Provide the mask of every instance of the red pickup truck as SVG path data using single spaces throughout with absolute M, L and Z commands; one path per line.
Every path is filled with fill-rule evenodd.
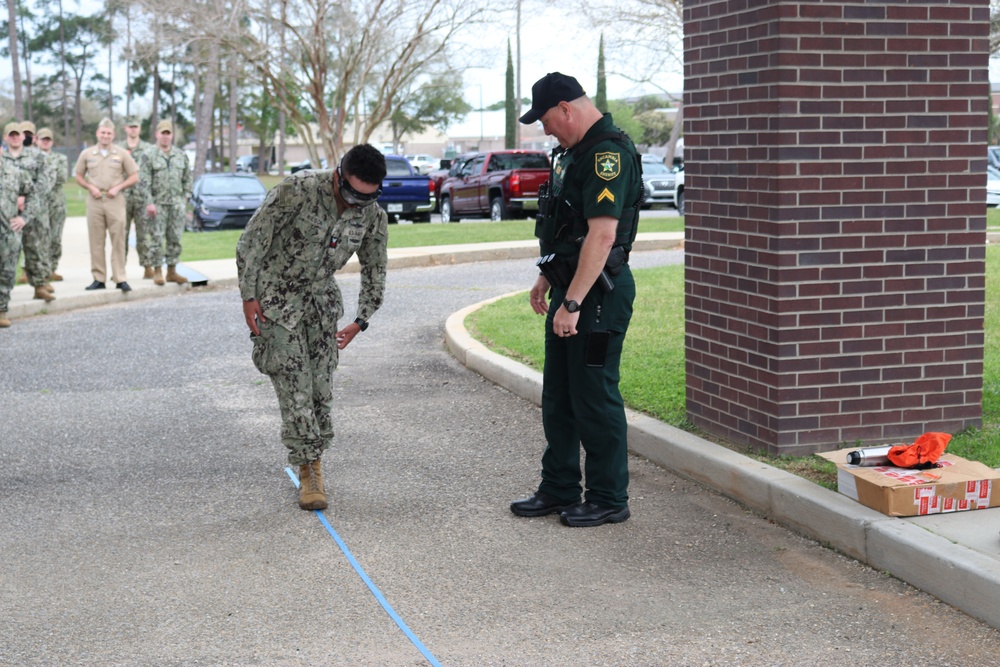
M 547 180 L 549 175 L 549 159 L 545 151 L 531 150 L 504 150 L 476 154 L 465 162 L 459 173 L 444 180 L 439 195 L 442 223 L 456 221 L 461 217 L 482 217 L 485 213 L 493 221 L 526 216 L 537 210 L 539 186 Z

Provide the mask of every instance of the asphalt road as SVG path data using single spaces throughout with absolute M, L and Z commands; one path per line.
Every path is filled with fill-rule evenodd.
M 442 331 L 447 315 L 474 302 L 529 285 L 535 275 L 530 262 L 514 261 L 392 271 L 385 306 L 345 353 L 335 381 L 338 445 L 324 459 L 332 507 L 324 514 L 394 610 L 442 666 L 990 665 L 1000 656 L 1000 633 L 911 587 L 781 528 L 722 496 L 637 458 L 630 459 L 632 520 L 595 529 L 566 529 L 554 517 L 519 519 L 506 506 L 535 488 L 542 442 L 539 410 L 460 366 L 444 349 Z M 176 296 L 25 319 L 0 335 L 0 665 L 331 665 L 412 666 L 429 664 L 373 597 L 314 513 L 299 511 L 278 436 L 280 421 L 272 387 L 253 368 L 236 289 L 207 289 Z M 636 265 L 681 261 L 679 252 L 636 253 Z M 352 313 L 357 276 L 341 280 Z

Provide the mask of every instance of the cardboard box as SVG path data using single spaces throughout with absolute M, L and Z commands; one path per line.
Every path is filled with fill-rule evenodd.
M 838 491 L 867 506 L 890 516 L 912 516 L 979 509 L 1000 506 L 1000 472 L 979 462 L 971 461 L 945 453 L 938 462 L 942 467 L 922 471 L 888 466 L 866 467 L 848 465 L 846 454 L 854 448 L 817 454 L 838 465 Z M 998 494 L 993 493 L 993 485 L 998 485 Z

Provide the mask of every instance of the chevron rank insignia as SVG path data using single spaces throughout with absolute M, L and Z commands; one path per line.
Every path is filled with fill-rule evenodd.
M 597 199 L 597 203 L 607 200 L 613 204 L 615 200 L 614 194 L 607 188 L 606 188 L 598 194 Z
M 597 176 L 604 180 L 609 181 L 618 177 L 620 173 L 620 153 L 604 152 L 595 154 L 595 171 Z

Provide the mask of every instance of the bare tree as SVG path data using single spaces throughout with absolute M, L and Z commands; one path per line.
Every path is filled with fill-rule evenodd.
M 7 0 L 8 14 L 9 48 L 12 66 L 14 89 L 14 104 L 15 114 L 20 118 L 24 112 L 24 107 L 22 85 L 21 77 L 18 60 L 17 8 L 17 4 L 16 0 Z
M 236 58 L 230 57 L 228 64 L 228 101 L 229 109 L 228 126 L 229 148 L 229 169 L 230 173 L 235 173 L 238 154 L 239 133 L 238 126 L 238 89 L 237 67 Z
M 608 38 L 604 47 L 609 65 L 608 71 L 633 81 L 654 87 L 670 97 L 677 105 L 677 114 L 667 153 L 668 164 L 671 164 L 681 129 L 683 105 L 663 83 L 665 75 L 683 73 L 683 13 L 682 0 L 620 0 L 612 5 L 582 2 L 581 9 L 596 26 L 601 26 Z
M 173 47 L 193 69 L 197 78 L 194 108 L 196 155 L 193 174 L 197 177 L 203 173 L 213 121 L 216 98 L 219 90 L 221 45 L 242 32 L 246 13 L 242 0 L 210 0 L 203 2 L 188 2 L 181 0 L 138 0 L 149 15 L 157 17 L 157 46 L 161 53 Z M 171 114 L 176 115 L 176 104 L 172 104 Z M 158 112 L 154 106 L 154 119 Z
M 276 19 L 267 0 L 247 0 L 254 28 L 250 33 L 232 34 L 227 46 L 240 54 L 253 66 L 258 79 L 268 82 L 290 122 L 308 147 L 311 161 L 318 163 L 321 151 L 333 163 L 342 152 L 347 124 L 354 121 L 357 141 L 368 141 L 377 127 L 388 120 L 398 107 L 400 95 L 425 74 L 429 66 L 447 62 L 449 44 L 459 30 L 484 17 L 486 10 L 481 0 L 363 0 L 354 4 L 331 0 L 289 0 L 282 3 L 281 26 L 273 30 Z M 277 48 L 266 37 L 276 35 L 287 40 L 287 50 Z M 318 136 L 314 133 L 313 122 L 318 129 Z
M 990 55 L 996 55 L 1000 50 L 1000 0 L 990 0 Z

